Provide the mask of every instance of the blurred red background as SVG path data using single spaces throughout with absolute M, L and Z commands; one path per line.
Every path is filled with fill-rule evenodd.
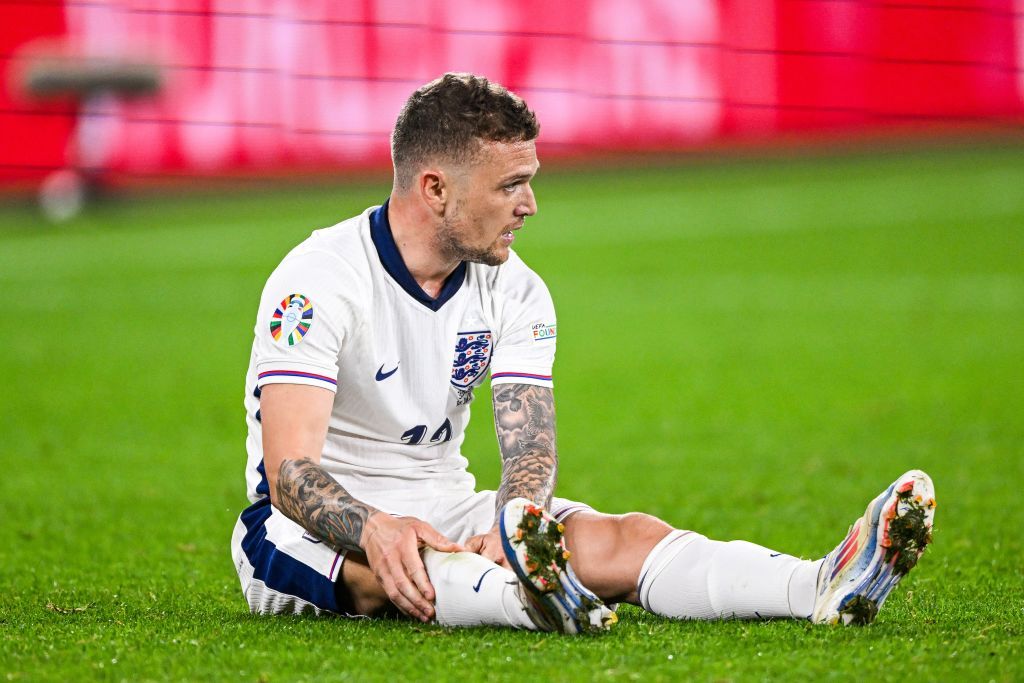
M 1020 132 L 1024 117 L 1024 0 L 910 0 L 903 2 L 844 0 L 579 0 L 573 2 L 470 0 L 387 1 L 241 0 L 29 0 L 0 3 L 0 187 L 32 184 L 51 171 L 75 162 L 121 179 L 355 168 L 388 164 L 388 131 L 403 101 L 414 88 L 446 71 L 473 71 L 497 80 L 525 97 L 542 122 L 541 155 L 547 158 L 611 150 L 671 150 L 815 135 L 842 136 L 881 131 L 947 130 L 982 124 Z M 88 103 L 29 99 L 21 88 L 24 74 L 38 56 L 59 51 L 78 57 L 114 57 L 159 65 L 164 87 L 157 97 L 127 102 L 111 96 L 92 97 Z

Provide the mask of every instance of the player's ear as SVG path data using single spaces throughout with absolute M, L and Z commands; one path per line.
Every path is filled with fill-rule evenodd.
M 449 188 L 445 172 L 439 169 L 429 169 L 421 172 L 418 177 L 418 190 L 422 200 L 427 204 L 436 215 L 443 215 L 449 198 Z

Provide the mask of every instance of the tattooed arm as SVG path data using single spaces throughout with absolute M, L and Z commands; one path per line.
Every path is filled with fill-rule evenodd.
M 555 487 L 557 472 L 557 457 L 555 443 L 555 422 L 553 392 L 549 388 L 520 384 L 499 384 L 493 388 L 494 419 L 502 460 L 502 472 L 501 483 L 496 496 L 495 526 L 489 531 L 466 540 L 466 547 L 500 565 L 507 566 L 497 526 L 497 516 L 508 501 L 521 496 L 548 508 Z
M 527 498 L 544 507 L 549 507 L 555 486 L 557 473 L 557 458 L 555 440 L 555 418 L 553 392 L 550 388 L 521 384 L 503 384 L 495 386 L 493 399 L 495 424 L 502 460 L 502 477 L 496 500 L 496 514 L 510 500 L 519 497 Z
M 387 598 L 405 613 L 425 621 L 432 617 L 434 593 L 419 553 L 420 547 L 427 546 L 446 552 L 462 550 L 424 521 L 411 517 L 394 517 L 356 499 L 321 466 L 320 462 L 333 402 L 333 394 L 326 389 L 301 385 L 271 384 L 263 388 L 260 399 L 264 465 L 274 506 L 313 535 L 335 548 L 365 553 L 366 561 Z
M 333 394 L 325 389 L 300 385 L 272 384 L 264 387 L 261 393 L 260 402 L 265 471 L 267 475 L 272 503 L 283 513 L 319 539 L 338 549 L 361 550 L 362 536 L 368 520 L 378 510 L 355 499 L 319 465 L 333 403 Z
M 284 514 L 305 528 L 313 535 L 337 549 L 362 550 L 361 542 L 364 528 L 370 516 L 378 510 L 355 499 L 318 464 L 309 458 L 283 460 L 278 471 L 273 502 Z

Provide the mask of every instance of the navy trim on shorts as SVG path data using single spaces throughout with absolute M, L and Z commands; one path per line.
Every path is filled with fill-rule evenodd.
M 292 557 L 278 550 L 274 543 L 267 539 L 265 524 L 272 512 L 270 498 L 264 498 L 250 506 L 239 516 L 247 531 L 240 545 L 254 571 L 253 578 L 261 581 L 272 590 L 297 597 L 329 612 L 344 612 L 339 607 L 334 582 L 322 574 Z
M 269 489 L 269 485 L 265 470 L 265 464 L 262 458 L 256 468 L 258 474 L 260 475 L 260 480 L 255 490 L 257 495 L 265 496 L 269 497 L 270 493 Z

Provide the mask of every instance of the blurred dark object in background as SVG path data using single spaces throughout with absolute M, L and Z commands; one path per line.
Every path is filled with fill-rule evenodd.
M 36 54 L 23 57 L 26 65 L 21 85 L 32 101 L 67 100 L 84 112 L 101 109 L 106 99 L 118 101 L 153 96 L 159 92 L 161 81 L 156 65 L 129 61 L 123 58 L 94 57 L 75 54 L 75 47 L 60 44 L 32 50 Z M 53 222 L 61 222 L 78 215 L 87 199 L 101 190 L 101 175 L 104 169 L 93 151 L 109 143 L 103 137 L 108 131 L 91 124 L 91 116 L 82 116 L 69 140 L 68 165 L 45 176 L 39 190 L 39 203 L 44 215 Z

